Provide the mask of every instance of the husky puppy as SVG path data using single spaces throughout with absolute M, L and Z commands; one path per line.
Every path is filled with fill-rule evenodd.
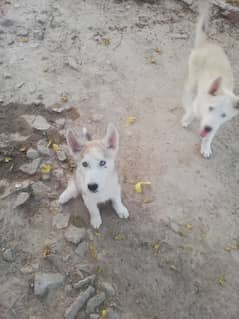
M 212 153 L 211 147 L 211 143 L 217 131 L 222 124 L 239 114 L 239 97 L 233 93 L 234 87 L 234 83 L 232 69 L 229 61 L 223 49 L 218 45 L 208 41 L 207 37 L 209 10 L 209 1 L 204 0 L 199 2 L 201 4 L 199 20 L 197 25 L 195 42 L 195 46 L 190 56 L 189 63 L 188 77 L 185 86 L 183 104 L 185 110 L 185 114 L 182 119 L 182 126 L 187 128 L 194 118 L 200 119 L 200 135 L 202 139 L 201 146 L 201 153 L 205 158 L 209 158 Z
M 97 205 L 111 199 L 113 207 L 120 218 L 128 218 L 129 214 L 127 209 L 123 204 L 121 198 L 121 190 L 115 165 L 116 158 L 119 145 L 119 136 L 117 130 L 113 124 L 109 124 L 107 130 L 105 137 L 101 140 L 89 140 L 89 136 L 85 130 L 81 133 L 80 133 L 73 129 L 68 129 L 66 135 L 66 140 L 77 166 L 75 173 L 72 179 L 70 180 L 66 189 L 59 197 L 59 203 L 63 204 L 67 202 L 72 198 L 76 198 L 80 193 L 89 212 L 90 214 L 90 221 L 93 228 L 98 229 L 102 223 L 100 212 Z

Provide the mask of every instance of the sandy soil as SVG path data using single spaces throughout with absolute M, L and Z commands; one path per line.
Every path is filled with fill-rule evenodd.
M 239 141 L 238 117 L 225 125 L 214 140 L 212 159 L 204 160 L 199 153 L 199 140 L 197 123 L 187 130 L 181 128 L 181 96 L 187 61 L 192 45 L 196 14 L 180 1 L 103 1 L 99 0 L 77 1 L 53 1 L 13 0 L 0 2 L 0 102 L 1 165 L 0 244 L 0 319 L 63 319 L 65 311 L 81 291 L 72 288 L 72 284 L 88 274 L 96 274 L 95 290 L 101 292 L 106 282 L 113 287 L 114 293 L 106 289 L 106 299 L 96 312 L 108 311 L 108 318 L 136 319 L 212 319 L 239 319 L 238 295 L 239 291 L 238 265 L 239 261 L 239 200 Z M 85 125 L 94 136 L 103 136 L 108 121 L 114 122 L 120 130 L 121 144 L 119 158 L 119 167 L 122 183 L 124 201 L 130 212 L 130 221 L 119 220 L 108 205 L 102 208 L 103 225 L 97 233 L 90 228 L 88 214 L 79 198 L 64 206 L 63 213 L 71 216 L 69 223 L 87 230 L 86 242 L 88 246 L 86 254 L 80 257 L 75 253 L 76 246 L 64 239 L 65 229 L 55 229 L 53 219 L 59 209 L 55 201 L 65 185 L 72 168 L 70 159 L 60 162 L 54 153 L 42 158 L 42 164 L 52 164 L 52 174 L 42 174 L 40 167 L 35 175 L 29 176 L 19 171 L 21 164 L 31 162 L 26 157 L 26 151 L 31 146 L 35 148 L 41 138 L 47 143 L 50 139 L 59 144 L 64 144 L 64 127 L 59 128 L 57 120 L 66 118 L 65 128 L 71 125 Z M 238 26 L 213 13 L 210 36 L 225 48 L 233 64 L 237 93 L 239 89 L 239 72 L 238 53 L 239 41 Z M 33 290 L 35 274 L 39 272 L 59 272 L 65 276 L 64 284 L 41 297 L 35 296 Z M 11 190 L 24 179 L 34 183 L 41 181 L 49 188 L 27 189 L 31 197 L 23 205 L 14 209 L 18 192 Z M 42 115 L 51 125 L 51 130 L 40 132 L 28 125 L 21 116 L 26 114 Z M 134 185 L 138 180 L 152 182 L 142 195 L 134 192 Z M 135 124 L 125 127 L 127 116 L 136 116 Z M 12 250 L 13 259 L 6 261 L 6 249 Z M 83 309 L 76 318 L 90 318 Z M 52 111 L 73 108 L 77 111 Z M 27 136 L 19 142 L 19 136 Z

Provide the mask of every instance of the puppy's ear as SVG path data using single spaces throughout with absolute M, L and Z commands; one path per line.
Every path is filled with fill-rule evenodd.
M 222 77 L 219 77 L 215 79 L 210 86 L 209 89 L 208 93 L 211 95 L 216 95 L 218 92 L 221 86 L 222 81 Z
M 85 136 L 74 129 L 68 129 L 66 133 L 66 137 L 67 143 L 71 151 L 72 155 L 75 155 L 80 152 L 82 148 L 86 141 L 85 138 Z
M 110 123 L 107 128 L 107 131 L 105 136 L 103 140 L 104 144 L 106 147 L 106 148 L 115 152 L 117 152 L 119 145 L 119 136 L 118 131 L 115 126 L 111 123 Z

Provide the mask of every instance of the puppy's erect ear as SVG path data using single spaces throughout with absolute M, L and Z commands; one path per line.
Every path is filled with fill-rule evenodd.
M 221 86 L 222 81 L 222 77 L 219 77 L 215 79 L 210 86 L 208 93 L 211 95 L 216 95 L 216 94 L 219 90 Z
M 84 135 L 79 133 L 77 130 L 73 129 L 68 129 L 66 133 L 66 137 L 67 143 L 73 155 L 80 152 L 82 148 L 86 141 L 86 140 Z
M 111 123 L 110 123 L 107 128 L 107 131 L 105 136 L 103 140 L 104 144 L 106 147 L 106 148 L 115 152 L 117 152 L 119 145 L 119 136 L 118 131 L 115 126 Z

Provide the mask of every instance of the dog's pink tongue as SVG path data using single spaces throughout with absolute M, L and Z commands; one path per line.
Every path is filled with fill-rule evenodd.
M 206 136 L 208 133 L 206 130 L 201 130 L 200 133 L 200 137 L 202 137 L 202 138 Z

